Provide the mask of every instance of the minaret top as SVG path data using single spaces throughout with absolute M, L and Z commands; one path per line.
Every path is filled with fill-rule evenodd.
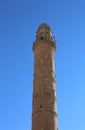
M 36 33 L 36 40 L 47 40 L 52 41 L 52 32 L 49 25 L 45 23 L 41 24 L 38 28 L 38 29 Z
M 50 26 L 48 24 L 44 23 L 42 23 L 38 28 L 37 33 L 40 29 L 45 28 L 51 31 Z
M 41 24 L 38 28 L 36 33 L 36 37 L 35 41 L 33 45 L 33 51 L 34 51 L 36 47 L 42 43 L 43 45 L 44 43 L 50 45 L 54 50 L 55 52 L 56 46 L 55 42 L 56 43 L 54 36 L 53 38 L 53 35 L 51 29 L 49 25 L 45 23 Z

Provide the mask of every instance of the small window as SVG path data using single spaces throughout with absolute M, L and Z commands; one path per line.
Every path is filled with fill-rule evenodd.
M 43 40 L 43 37 L 41 37 L 40 40 Z
M 41 104 L 40 107 L 41 108 L 43 108 Z

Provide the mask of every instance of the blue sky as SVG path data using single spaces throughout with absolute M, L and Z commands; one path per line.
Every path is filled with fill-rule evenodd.
M 46 22 L 51 26 L 53 33 L 56 38 L 57 42 L 57 50 L 55 55 L 56 73 L 57 88 L 58 116 L 58 124 L 59 130 L 85 130 L 85 1 L 83 0 L 0 0 L 0 130 L 31 130 L 32 101 L 33 77 L 33 66 L 34 66 L 32 46 L 35 39 L 35 35 L 37 28 L 41 23 Z

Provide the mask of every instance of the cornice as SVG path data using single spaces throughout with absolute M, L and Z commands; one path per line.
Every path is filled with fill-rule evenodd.
M 52 41 L 46 40 L 37 40 L 39 41 L 35 41 L 33 44 L 33 51 L 35 51 L 35 49 L 39 46 L 43 45 L 47 45 L 53 49 L 55 52 L 56 48 L 56 44 Z

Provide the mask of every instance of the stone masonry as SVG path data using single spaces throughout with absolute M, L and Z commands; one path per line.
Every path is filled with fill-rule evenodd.
M 54 54 L 56 47 L 55 42 L 53 42 L 52 37 L 52 33 L 50 28 L 49 25 L 45 24 L 41 24 L 38 29 L 36 35 L 36 40 L 33 45 L 34 57 L 34 73 L 33 90 L 33 102 L 32 109 L 33 107 L 32 114 L 32 130 L 57 130 L 58 128 L 56 106 L 56 86 L 55 71 Z

